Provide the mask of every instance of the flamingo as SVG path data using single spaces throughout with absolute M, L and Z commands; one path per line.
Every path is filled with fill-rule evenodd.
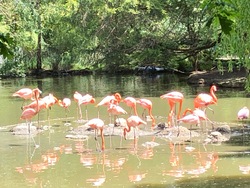
M 237 116 L 238 120 L 242 120 L 250 118 L 249 117 L 249 110 L 246 106 L 242 108 L 238 111 Z
M 126 133 L 131 131 L 131 127 L 135 128 L 142 124 L 146 125 L 146 122 L 142 120 L 139 116 L 133 116 L 135 115 L 131 116 L 127 119 L 127 124 L 128 128 L 124 128 L 124 132 L 123 133 L 125 141 L 126 139 Z M 134 132 L 134 134 L 134 140 L 136 137 Z
M 109 105 L 111 100 L 114 100 L 118 102 L 118 104 L 121 100 L 122 99 L 120 94 L 118 93 L 113 94 L 115 95 L 109 95 L 105 97 L 96 105 L 97 107 L 100 106 L 108 106 Z
M 78 112 L 80 116 L 80 119 L 82 119 L 82 114 L 81 109 L 79 103 L 80 99 L 81 101 L 82 95 L 77 91 L 76 90 L 73 96 L 74 99 L 77 104 L 77 107 L 79 112 Z
M 49 94 L 41 99 L 42 100 L 45 102 L 46 106 L 47 110 L 48 108 L 47 113 L 47 117 L 49 121 L 49 109 L 51 109 L 51 108 L 54 104 L 58 103 L 58 100 L 53 94 L 49 93 Z
M 87 121 L 88 119 L 87 104 L 94 103 L 95 103 L 95 98 L 91 95 L 87 94 L 83 96 L 79 99 L 78 104 L 80 109 L 81 109 L 80 106 L 81 104 L 85 105 L 85 117 Z
M 214 128 L 213 124 L 214 124 L 206 115 L 204 111 L 198 108 L 196 108 L 193 110 L 192 110 L 189 108 L 188 108 L 184 111 L 183 116 L 185 116 L 187 112 L 191 112 L 190 113 L 195 115 L 198 116 L 201 121 L 203 120 L 208 121 L 211 123 L 213 130 Z
M 182 122 L 186 124 L 190 124 L 190 129 L 191 129 L 191 125 L 194 124 L 198 124 L 199 127 L 200 125 L 200 118 L 196 115 L 193 113 L 191 114 L 185 115 L 185 116 L 177 120 L 177 122 Z M 190 137 L 191 135 L 191 130 L 190 131 Z M 179 133 L 179 131 L 177 135 L 178 137 Z
M 31 103 L 31 104 L 21 108 L 23 108 L 23 111 L 21 115 L 20 119 L 26 120 L 27 121 L 32 119 L 40 110 L 39 99 L 41 91 L 37 88 L 32 90 L 32 97 L 34 94 L 35 102 Z
M 188 124 L 196 124 L 200 125 L 200 119 L 197 115 L 193 114 L 190 114 L 186 115 L 178 120 L 176 121 L 178 122 L 182 122 Z
M 115 103 L 117 102 L 112 102 L 111 100 L 110 106 L 109 104 L 107 111 L 109 112 L 107 113 L 113 114 L 115 118 L 114 119 L 115 122 L 117 116 L 123 114 L 127 114 L 127 112 L 121 107 L 116 104 Z
M 116 93 L 112 95 L 109 95 L 103 98 L 96 106 L 97 108 L 98 106 L 98 118 L 99 116 L 99 107 L 102 106 L 109 106 L 111 101 L 116 102 L 117 102 L 117 105 L 121 100 L 122 98 L 120 94 L 118 93 Z
M 85 125 L 90 127 L 94 129 L 95 131 L 95 140 L 97 140 L 97 133 L 99 129 L 100 131 L 100 133 L 102 141 L 102 151 L 104 151 L 105 147 L 105 141 L 103 132 L 104 128 L 104 121 L 98 118 L 94 118 L 94 119 L 89 120 Z
M 138 116 L 138 115 L 136 107 L 136 99 L 132 97 L 127 97 L 121 101 L 123 102 L 129 107 L 134 110 L 134 115 Z
M 182 105 L 184 97 L 182 93 L 177 91 L 174 91 L 170 92 L 166 94 L 160 96 L 161 99 L 167 99 L 170 107 L 170 111 L 168 117 L 168 124 L 171 128 L 173 126 L 172 123 L 173 123 L 172 119 L 174 111 L 174 109 L 176 105 L 176 103 L 179 103 L 179 110 L 177 115 L 177 119 L 180 119 L 180 114 L 182 109 Z
M 46 108 L 46 104 L 43 100 L 39 98 L 38 101 L 34 101 L 27 105 L 22 107 L 22 111 L 23 110 L 30 108 L 33 108 L 35 110 L 38 108 L 39 110 L 39 111 Z M 38 107 L 37 106 L 38 104 Z
M 114 128 L 116 124 L 117 126 L 117 122 L 118 122 L 120 118 L 118 118 L 118 115 L 124 114 L 128 114 L 127 113 L 122 107 L 118 106 L 116 101 L 111 100 L 110 105 L 109 105 L 107 110 L 109 114 L 112 114 L 114 115 L 114 124 L 113 131 L 114 133 Z M 111 123 L 111 115 L 110 116 L 110 125 Z
M 68 108 L 71 104 L 71 99 L 67 98 L 62 99 L 64 100 L 58 100 L 58 104 L 62 107 L 64 108 Z
M 216 104 L 217 102 L 217 98 L 215 94 L 216 90 L 217 92 L 217 87 L 214 85 L 213 84 L 210 88 L 210 94 L 204 93 L 200 93 L 194 100 L 194 107 L 197 108 L 208 107 L 208 105 Z
M 25 88 L 23 88 L 19 90 L 12 94 L 14 95 L 11 96 L 23 98 L 24 100 L 28 100 L 29 99 L 34 100 L 34 97 L 35 93 L 33 92 L 37 92 L 39 90 L 40 94 L 42 92 L 37 88 L 35 89 Z
M 49 109 L 55 104 L 58 103 L 58 100 L 53 94 L 49 93 L 50 94 L 46 96 L 41 99 L 45 102 L 46 106 L 46 108 L 50 108 Z
M 30 133 L 30 124 L 28 124 L 28 121 L 32 121 L 31 120 L 37 113 L 38 115 L 38 113 L 40 109 L 39 110 L 39 105 L 37 104 L 36 109 L 32 108 L 28 108 L 24 110 L 23 111 L 21 115 L 20 119 L 25 120 L 26 120 L 26 123 L 28 127 L 29 135 Z M 34 97 L 36 101 L 38 103 L 39 98 L 41 91 L 37 88 L 33 90 Z M 36 147 L 37 147 L 37 146 L 33 138 L 32 136 L 32 138 L 33 140 Z
M 237 116 L 238 120 L 242 120 L 242 124 L 243 124 L 243 120 L 250 118 L 249 117 L 249 110 L 246 106 L 242 108 L 238 111 Z M 244 124 L 243 127 L 244 128 Z M 244 131 L 244 129 L 242 130 Z
M 69 98 L 65 98 L 62 100 L 58 100 L 58 102 L 59 106 L 63 107 L 65 110 L 65 115 L 67 119 L 67 111 L 69 111 L 68 107 L 71 105 L 71 99 Z
M 22 98 L 25 100 L 30 99 L 33 97 L 33 90 L 29 88 L 23 88 L 15 92 L 12 96 L 14 96 Z
M 148 110 L 149 115 L 152 120 L 152 124 L 151 129 L 152 127 L 152 130 L 155 125 L 155 119 L 153 115 L 152 114 L 152 102 L 150 100 L 146 99 L 141 99 L 137 100 L 137 103 L 143 107 L 145 112 L 145 109 L 149 109 Z

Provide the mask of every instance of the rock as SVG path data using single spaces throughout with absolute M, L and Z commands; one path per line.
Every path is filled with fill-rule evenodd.
M 31 122 L 30 126 L 26 126 L 28 125 L 25 123 L 22 124 L 20 124 L 14 127 L 13 128 L 11 131 L 14 135 L 29 135 L 29 134 L 33 135 L 38 133 L 39 132 L 36 126 L 33 126 Z
M 229 135 L 228 137 L 228 134 L 223 135 L 223 134 L 217 131 L 212 131 L 214 132 L 211 132 L 205 140 L 204 139 L 205 144 L 210 143 L 220 143 L 226 141 L 228 141 L 230 137 Z
M 218 127 L 214 130 L 220 132 L 222 134 L 230 134 L 231 133 L 231 129 L 230 126 L 226 125 L 223 125 Z
M 69 139 L 80 140 L 88 140 L 89 137 L 86 135 L 74 135 L 71 134 L 64 136 Z

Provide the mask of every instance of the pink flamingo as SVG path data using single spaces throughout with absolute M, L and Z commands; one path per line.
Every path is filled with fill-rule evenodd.
M 12 96 L 15 96 L 25 99 L 25 100 L 30 99 L 33 97 L 33 90 L 29 88 L 23 88 L 15 92 Z
M 107 113 L 113 114 L 115 118 L 114 117 L 114 121 L 116 120 L 117 116 L 123 114 L 127 114 L 127 112 L 121 107 L 115 104 L 117 103 L 115 101 L 114 103 L 111 101 L 109 106 L 108 107 L 107 111 L 109 112 Z M 111 124 L 111 121 L 110 122 Z
M 98 106 L 98 118 L 99 116 L 99 107 L 102 106 L 109 106 L 111 101 L 116 102 L 117 102 L 118 105 L 119 103 L 120 102 L 122 98 L 120 94 L 118 93 L 116 93 L 112 95 L 109 95 L 103 98 L 96 106 L 97 108 Z
M 40 94 L 41 92 L 38 88 L 34 89 L 27 88 L 23 88 L 15 92 L 12 96 L 23 98 L 24 100 L 28 100 L 29 99 L 34 100 L 34 96 L 36 91 L 39 90 Z M 24 102 L 23 103 L 24 105 Z
M 248 119 L 249 117 L 249 110 L 246 106 L 242 108 L 238 111 L 237 116 L 237 118 L 240 120 Z
M 33 90 L 34 97 L 37 103 L 36 108 L 37 109 L 31 108 L 27 108 L 24 110 L 23 111 L 21 115 L 20 119 L 25 120 L 28 126 L 28 130 L 30 134 L 30 124 L 28 124 L 28 120 L 29 121 L 31 121 L 32 118 L 37 114 L 38 114 L 39 110 L 40 110 L 39 107 L 38 102 L 41 91 L 37 88 Z
M 53 94 L 49 93 L 50 94 L 46 96 L 41 99 L 42 100 L 45 102 L 47 110 L 47 119 L 49 120 L 50 119 L 49 115 L 49 111 L 54 104 L 58 103 L 58 100 Z
M 110 104 L 107 110 L 108 112 L 114 115 L 127 114 L 127 112 L 121 107 L 115 104 Z
M 244 135 L 244 127 L 243 120 L 250 118 L 249 117 L 249 110 L 246 106 L 242 108 L 238 111 L 237 116 L 238 120 L 241 120 L 242 121 L 243 131 L 243 137 Z
M 81 106 L 81 104 L 86 105 L 85 108 L 86 108 L 85 111 L 86 120 L 88 120 L 87 104 L 94 103 L 95 103 L 95 98 L 92 96 L 88 94 L 84 95 L 80 94 L 79 92 L 75 91 L 74 96 L 73 96 L 75 101 L 77 102 L 77 105 L 79 112 L 78 111 L 80 118 L 78 119 L 82 119 L 82 112 L 80 104 Z
M 68 108 L 71 104 L 71 99 L 67 98 L 62 99 L 64 100 L 58 100 L 58 104 L 62 107 L 64 108 Z
M 152 102 L 150 100 L 146 99 L 141 99 L 137 100 L 137 103 L 143 107 L 145 112 L 145 109 L 149 109 L 148 110 L 149 115 L 152 120 L 152 124 L 151 129 L 152 127 L 152 130 L 155 125 L 155 119 L 153 115 L 152 114 Z
M 217 102 L 217 98 L 215 94 L 216 90 L 217 92 L 217 87 L 214 85 L 213 84 L 210 88 L 210 94 L 204 93 L 200 93 L 194 100 L 194 107 L 197 108 L 203 108 L 203 107 L 207 108 L 209 104 L 210 105 L 218 103 Z M 208 108 L 211 110 L 213 109 Z
M 95 130 L 95 140 L 97 140 L 97 133 L 99 129 L 100 131 L 100 133 L 102 141 L 102 151 L 104 151 L 105 147 L 105 141 L 103 132 L 104 128 L 104 124 L 103 120 L 102 120 L 98 118 L 95 118 L 90 120 L 84 125 L 89 126 Z
M 176 121 L 178 122 L 182 122 L 188 124 L 196 124 L 200 125 L 200 119 L 197 115 L 193 114 L 190 114 L 186 115 L 178 120 Z
M 124 132 L 123 133 L 125 141 L 126 139 L 126 133 L 131 131 L 131 127 L 136 128 L 140 125 L 142 124 L 146 125 L 146 122 L 142 120 L 139 116 L 130 116 L 127 120 L 127 124 L 128 128 L 124 128 Z M 136 138 L 135 133 L 134 131 L 134 139 Z
M 58 102 L 59 106 L 63 107 L 65 110 L 65 115 L 67 119 L 67 112 L 69 112 L 69 109 L 68 109 L 71 104 L 71 99 L 67 98 L 62 99 L 64 100 L 58 100 Z
M 134 115 L 138 116 L 138 115 L 136 107 L 136 99 L 132 97 L 127 97 L 121 101 L 123 102 L 129 107 L 134 110 Z
M 110 101 L 114 100 L 118 102 L 118 104 L 121 100 L 122 99 L 120 94 L 118 93 L 113 94 L 115 95 L 109 95 L 105 97 L 96 105 L 97 107 L 100 106 L 108 106 L 110 103 Z
M 87 95 L 83 95 L 78 102 L 79 108 L 81 104 L 85 105 L 85 117 L 87 121 L 88 119 L 88 115 L 87 106 L 88 104 L 92 104 L 95 103 L 95 99 L 92 95 L 86 94 Z M 80 110 L 81 112 L 81 107 Z M 82 115 L 81 116 L 82 118 Z
M 214 124 L 206 115 L 204 111 L 198 108 L 196 108 L 193 110 L 192 110 L 189 108 L 188 108 L 184 111 L 183 116 L 185 116 L 187 112 L 191 112 L 190 113 L 195 115 L 198 116 L 201 121 L 206 120 L 204 121 L 209 121 L 211 123 L 213 130 L 214 128 L 213 124 Z
M 194 124 L 198 124 L 196 125 L 200 126 L 200 118 L 196 115 L 192 113 L 192 114 L 185 115 L 185 116 L 177 120 L 177 123 L 182 122 L 186 124 L 190 124 L 190 130 L 193 123 Z M 180 132 L 178 130 L 178 135 L 176 136 L 178 136 Z M 190 137 L 191 135 L 191 129 L 190 131 Z
M 50 92 L 50 94 L 42 98 L 42 99 L 45 103 L 46 104 L 46 108 L 52 109 L 51 108 L 54 104 L 58 103 L 58 99 L 52 94 Z
M 80 119 L 82 119 L 82 115 L 81 108 L 79 104 L 80 99 L 81 101 L 82 95 L 78 92 L 76 90 L 73 96 L 74 100 L 77 104 L 77 106 L 78 110 L 76 111 L 78 111 L 77 114 L 80 115 Z
M 39 109 L 39 111 L 46 108 L 47 107 L 45 102 L 41 99 L 39 97 L 38 101 L 34 101 L 27 105 L 22 107 L 22 111 L 23 110 L 30 108 L 33 108 L 34 110 Z M 38 108 L 37 106 L 38 104 Z
M 167 99 L 170 107 L 170 111 L 168 117 L 168 124 L 171 128 L 173 125 L 173 118 L 172 120 L 174 112 L 174 110 L 177 102 L 178 104 L 179 102 L 179 110 L 177 115 L 177 119 L 180 119 L 180 114 L 182 109 L 182 105 L 184 97 L 182 93 L 177 91 L 173 91 L 171 92 L 170 92 L 166 94 L 160 96 L 161 99 Z

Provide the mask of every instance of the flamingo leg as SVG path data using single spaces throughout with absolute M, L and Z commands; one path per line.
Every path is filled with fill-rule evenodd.
M 95 139 L 97 142 L 97 130 L 95 130 Z
M 82 112 L 80 104 L 79 106 L 78 104 L 79 108 L 79 112 L 80 118 L 79 118 L 81 121 L 82 117 Z
M 135 129 L 134 127 L 134 149 L 138 148 L 137 147 L 137 143 L 136 130 L 137 126 Z
M 100 131 L 102 142 L 102 151 L 104 151 L 105 147 L 105 141 L 103 131 L 103 129 L 100 129 Z
M 173 116 L 175 103 L 170 100 L 169 99 L 170 111 L 168 117 L 168 123 L 169 127 L 172 127 L 173 125 Z
M 88 116 L 87 105 L 85 107 L 85 116 L 86 120 L 88 120 Z

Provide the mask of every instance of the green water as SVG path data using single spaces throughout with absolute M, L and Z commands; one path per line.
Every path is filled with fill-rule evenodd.
M 209 88 L 189 86 L 179 78 L 172 75 L 161 75 L 157 77 L 91 75 L 93 76 L 82 76 L 40 79 L 13 79 L 0 81 L 1 103 L 0 113 L 1 117 L 0 143 L 0 187 L 123 187 L 249 187 L 249 176 L 250 166 L 249 157 L 250 153 L 248 128 L 242 129 L 242 123 L 237 121 L 237 111 L 244 106 L 249 106 L 250 99 L 243 97 L 243 91 L 218 88 L 218 104 L 213 106 L 214 113 L 208 110 L 207 115 L 212 121 L 216 122 L 215 127 L 226 124 L 230 126 L 233 131 L 228 142 L 204 144 L 205 133 L 197 139 L 186 142 L 179 143 L 167 137 L 143 136 L 139 138 L 135 148 L 133 139 L 125 140 L 119 136 L 105 136 L 105 142 L 106 148 L 104 152 L 96 150 L 102 142 L 99 136 L 95 142 L 94 135 L 89 135 L 87 140 L 67 139 L 66 135 L 70 134 L 70 130 L 84 124 L 78 121 L 76 104 L 73 100 L 75 90 L 83 94 L 89 93 L 95 97 L 97 103 L 105 96 L 119 91 L 123 97 L 130 96 L 138 98 L 149 98 L 153 104 L 153 114 L 156 118 L 156 123 L 165 122 L 169 109 L 167 101 L 161 100 L 159 96 L 173 90 L 181 91 L 184 95 L 183 109 L 193 106 L 193 99 L 198 92 L 208 92 Z M 25 122 L 20 120 L 22 99 L 12 97 L 13 92 L 24 87 L 34 88 L 38 87 L 43 91 L 42 96 L 52 93 L 60 99 L 67 97 L 73 99 L 66 118 L 64 109 L 56 104 L 49 110 L 42 110 L 39 114 L 39 125 L 51 127 L 33 138 L 39 147 L 35 147 L 31 137 L 13 135 L 10 131 L 12 127 Z M 97 108 L 91 104 L 87 107 L 89 119 L 97 117 Z M 100 107 L 100 118 L 108 124 L 109 118 L 106 107 Z M 150 130 L 151 122 L 149 121 L 147 127 L 141 126 L 141 130 Z M 33 124 L 37 126 L 38 116 L 33 118 Z M 121 104 L 124 109 L 130 112 L 129 108 Z M 142 109 L 138 106 L 138 113 L 142 114 Z M 149 143 L 158 143 L 154 148 Z M 123 119 L 129 116 L 123 114 Z M 85 109 L 83 105 L 82 110 L 85 114 Z M 190 146 L 195 150 L 189 151 Z

